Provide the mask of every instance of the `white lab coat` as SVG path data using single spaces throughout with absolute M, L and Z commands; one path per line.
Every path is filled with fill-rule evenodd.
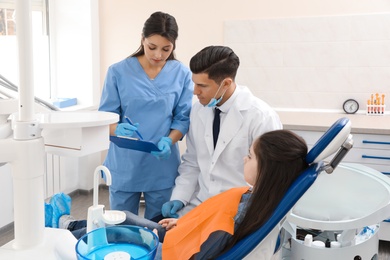
M 189 204 L 179 215 L 185 214 L 192 208 L 205 200 L 230 188 L 247 185 L 244 179 L 243 170 L 243 157 L 248 154 L 250 146 L 255 139 L 263 133 L 273 130 L 281 129 L 282 125 L 276 112 L 267 104 L 254 96 L 247 87 L 237 86 L 235 92 L 220 108 L 224 114 L 221 125 L 218 141 L 214 151 L 212 128 L 214 113 L 212 108 L 206 107 L 197 102 L 193 105 L 190 116 L 190 128 L 186 138 L 187 149 L 182 158 L 182 162 L 179 168 L 179 175 L 176 179 L 172 195 L 171 200 L 181 200 L 185 205 Z

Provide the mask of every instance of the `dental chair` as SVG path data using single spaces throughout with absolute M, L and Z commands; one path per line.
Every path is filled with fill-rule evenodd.
M 294 206 L 306 191 L 310 188 L 317 178 L 318 175 L 324 171 L 328 173 L 332 173 L 339 163 L 353 146 L 352 134 L 350 136 L 351 124 L 348 118 L 341 118 L 334 123 L 323 135 L 316 143 L 306 156 L 306 162 L 310 165 L 294 182 L 288 190 L 270 218 L 262 227 L 238 242 L 235 246 L 225 253 L 217 258 L 218 260 L 254 259 L 274 259 L 275 254 L 280 248 L 280 235 L 283 223 Z M 327 163 L 323 160 L 336 153 L 336 155 Z

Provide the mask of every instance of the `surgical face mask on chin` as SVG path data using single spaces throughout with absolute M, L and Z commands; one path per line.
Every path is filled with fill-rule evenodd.
M 219 91 L 222 86 L 222 83 L 224 82 L 222 82 L 213 98 L 210 101 L 207 105 L 207 107 L 215 107 L 223 98 L 224 94 L 225 94 L 227 89 L 226 89 L 218 100 L 216 99 L 216 95 L 217 95 Z
M 207 105 L 207 107 L 214 107 L 222 100 L 223 96 L 223 94 L 218 100 L 214 98 L 213 97 Z

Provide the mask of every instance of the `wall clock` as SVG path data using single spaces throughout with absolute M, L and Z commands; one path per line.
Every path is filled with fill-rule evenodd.
M 359 108 L 359 104 L 356 100 L 352 99 L 347 99 L 343 104 L 343 110 L 348 114 L 353 114 L 357 112 Z

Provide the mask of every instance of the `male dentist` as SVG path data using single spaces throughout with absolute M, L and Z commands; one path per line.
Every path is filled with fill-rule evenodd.
M 193 106 L 190 116 L 190 128 L 186 138 L 187 149 L 182 158 L 182 162 L 178 170 L 180 175 L 176 178 L 171 200 L 162 205 L 162 216 L 167 217 L 177 217 L 181 216 L 205 200 L 230 188 L 247 185 L 244 179 L 242 158 L 247 154 L 252 143 L 259 135 L 272 130 L 281 129 L 282 125 L 276 112 L 267 104 L 253 95 L 247 87 L 240 86 L 235 83 L 235 78 L 239 65 L 239 58 L 229 47 L 221 46 L 209 46 L 197 53 L 190 61 L 190 68 L 193 74 L 192 78 L 194 83 L 194 95 L 198 96 L 198 101 Z

